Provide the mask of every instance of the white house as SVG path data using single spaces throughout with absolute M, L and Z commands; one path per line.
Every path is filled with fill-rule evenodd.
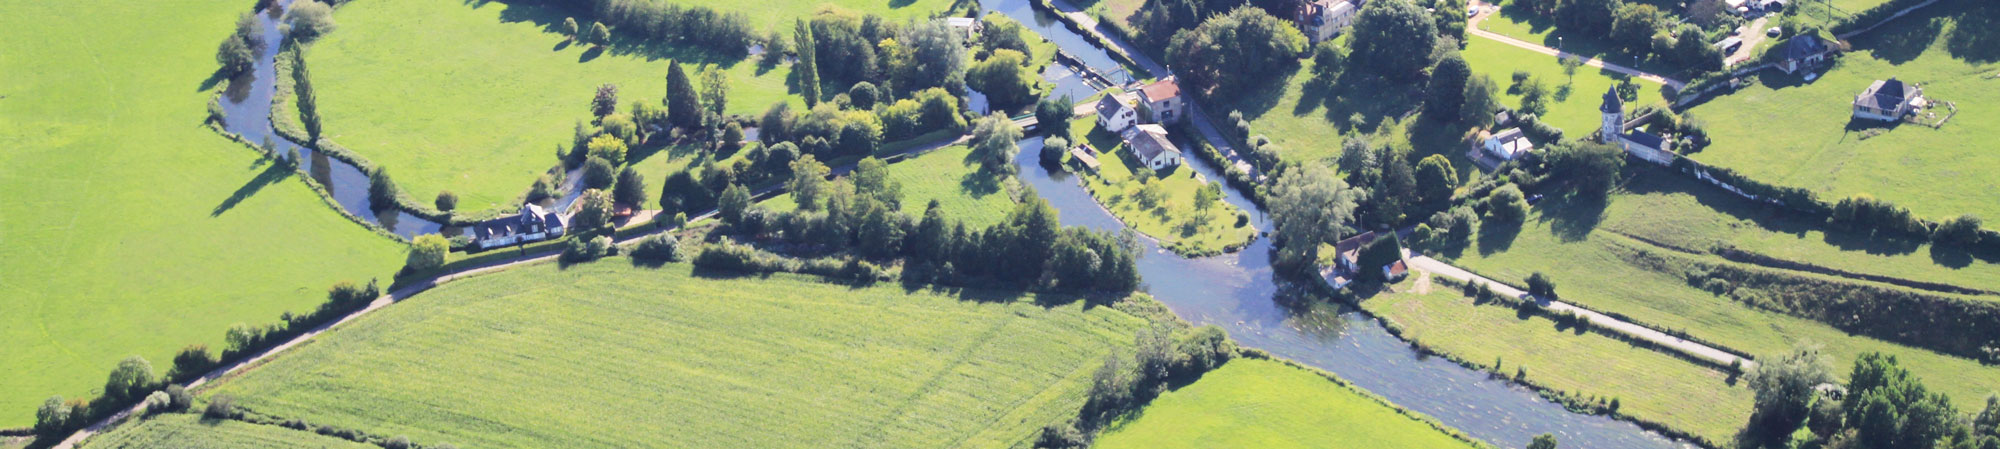
M 1857 96 L 1853 103 L 1853 116 L 1859 118 L 1886 121 L 1897 121 L 1923 103 L 1921 88 L 1914 84 L 1906 83 L 1891 77 L 1888 81 L 1877 80 L 1866 90 Z
M 497 218 L 473 225 L 473 244 L 479 249 L 488 249 L 559 237 L 565 233 L 565 218 L 554 212 L 549 212 L 534 204 L 524 204 L 519 215 Z
M 1139 100 L 1138 95 L 1133 93 L 1121 93 L 1103 95 L 1095 106 L 1099 128 L 1119 134 L 1138 122 L 1138 113 L 1136 106 Z
M 1311 42 L 1315 44 L 1332 38 L 1351 25 L 1358 12 L 1359 6 L 1355 0 L 1312 0 L 1301 3 L 1294 21 L 1299 25 Z
M 1483 141 L 1483 150 L 1502 161 L 1510 161 L 1533 150 L 1534 146 L 1521 129 L 1517 128 L 1511 128 L 1496 134 L 1487 134 Z
M 1167 131 L 1157 124 L 1140 124 L 1127 129 L 1121 136 L 1136 158 L 1149 169 L 1158 170 L 1180 165 L 1182 153 L 1168 138 Z
M 1831 47 L 1815 35 L 1807 34 L 1801 34 L 1788 40 L 1775 49 L 1779 58 L 1774 64 L 1776 68 L 1788 74 L 1794 73 L 1802 69 L 1809 70 L 1816 65 L 1825 61 L 1826 56 L 1830 53 Z

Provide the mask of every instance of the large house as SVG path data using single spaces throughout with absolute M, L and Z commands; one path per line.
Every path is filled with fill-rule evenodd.
M 479 223 L 473 226 L 473 238 L 471 243 L 478 249 L 488 249 L 560 237 L 566 232 L 564 218 L 559 214 L 547 211 L 534 204 L 524 204 L 519 215 L 498 218 Z
M 1859 118 L 1886 121 L 1896 121 L 1921 105 L 1923 101 L 1921 88 L 1916 85 L 1891 78 L 1885 81 L 1881 80 L 1874 81 L 1870 87 L 1856 97 L 1853 103 L 1853 116 Z
M 1181 164 L 1181 151 L 1168 139 L 1167 130 L 1156 124 L 1140 124 L 1127 129 L 1121 135 L 1127 146 L 1138 160 L 1148 168 L 1158 170 Z
M 1626 132 L 1626 124 L 1623 108 L 1623 100 L 1618 95 L 1615 87 L 1606 90 L 1600 109 L 1603 119 L 1599 134 L 1600 142 L 1618 145 L 1633 156 L 1658 164 L 1671 165 L 1674 155 L 1671 150 L 1671 140 L 1663 136 L 1641 131 Z
M 1809 70 L 1818 64 L 1824 62 L 1831 49 L 1829 45 L 1818 37 L 1810 34 L 1801 34 L 1786 41 L 1774 50 L 1779 57 L 1773 66 L 1788 74 L 1794 73 L 1802 69 Z
M 1351 25 L 1359 10 L 1358 0 L 1309 0 L 1301 3 L 1294 20 L 1313 44 L 1331 39 Z
M 1138 105 L 1148 123 L 1170 124 L 1177 123 L 1185 116 L 1186 102 L 1181 97 L 1181 92 L 1176 77 L 1171 75 L 1142 87 L 1138 90 L 1139 97 Z
M 1138 123 L 1138 113 L 1136 107 L 1139 101 L 1138 95 L 1134 93 L 1104 94 L 1095 106 L 1099 127 L 1109 132 L 1120 133 Z
M 1483 133 L 1483 150 L 1501 161 L 1511 161 L 1533 150 L 1534 146 L 1521 129 L 1517 128 L 1511 128 L 1497 134 Z

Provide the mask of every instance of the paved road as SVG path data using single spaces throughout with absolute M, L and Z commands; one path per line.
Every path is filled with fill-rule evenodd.
M 1747 370 L 1755 365 L 1754 361 L 1696 342 L 1690 341 L 1566 303 L 1552 300 L 1540 300 L 1542 307 L 1559 312 L 1572 312 L 1589 320 L 1594 327 L 1613 330 L 1630 337 L 1650 342 L 1690 356 L 1713 362 L 1721 366 L 1727 366 L 1733 363 L 1741 363 L 1742 369 Z M 1496 282 L 1426 256 L 1414 255 L 1407 258 L 1408 262 L 1417 269 L 1466 282 L 1474 282 L 1488 286 L 1498 293 L 1518 298 L 1528 298 L 1526 292 L 1504 284 Z
M 367 306 L 328 323 L 313 328 L 281 344 L 262 350 L 253 356 L 216 369 L 185 384 L 187 389 L 194 389 L 219 379 L 239 374 L 260 365 L 271 358 L 303 343 L 330 329 L 391 305 L 440 285 L 458 280 L 505 270 L 525 265 L 552 261 L 560 256 L 560 248 L 523 254 L 443 274 L 395 288 L 371 302 Z M 72 449 L 85 439 L 133 416 L 143 414 L 145 405 L 139 404 L 87 426 L 55 445 L 52 449 Z M 920 154 L 969 140 L 970 134 L 915 146 L 897 153 L 880 156 L 887 157 Z M 678 229 L 656 228 L 618 240 L 617 244 L 628 244 L 645 237 Z M 765 199 L 777 195 L 781 190 L 781 185 L 762 188 L 752 194 L 755 199 Z M 831 176 L 840 176 L 852 171 L 857 164 L 850 163 L 829 169 Z M 690 217 L 690 223 L 714 217 L 715 210 Z M 658 214 L 658 209 L 635 212 L 635 217 L 642 215 L 650 217 Z M 518 249 L 500 249 L 494 251 L 521 251 Z
M 1470 20 L 1466 30 L 1468 34 L 1548 55 L 1560 57 L 1568 56 L 1580 58 L 1584 56 L 1566 52 L 1491 32 L 1478 28 L 1479 23 L 1497 11 L 1489 4 L 1481 8 L 1482 12 Z M 1586 66 L 1600 68 L 1653 82 L 1673 86 L 1676 90 L 1686 87 L 1684 82 L 1595 58 L 1590 58 L 1585 61 Z

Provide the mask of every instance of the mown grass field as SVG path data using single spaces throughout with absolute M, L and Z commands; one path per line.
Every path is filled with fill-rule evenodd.
M 1315 81 L 1310 69 L 1314 62 L 1303 59 L 1290 75 L 1280 76 L 1247 92 L 1206 99 L 1202 107 L 1226 130 L 1230 111 L 1240 111 L 1251 124 L 1251 136 L 1263 135 L 1281 148 L 1279 157 L 1288 161 L 1310 162 L 1333 166 L 1346 140 L 1352 138 L 1373 138 L 1378 145 L 1392 137 L 1409 140 L 1406 147 L 1411 151 L 1411 164 L 1430 154 L 1442 154 L 1451 160 L 1463 179 L 1468 179 L 1479 171 L 1465 155 L 1471 128 L 1460 123 L 1446 123 L 1424 118 L 1418 113 L 1399 123 L 1398 118 L 1418 111 L 1422 98 L 1422 84 L 1394 85 L 1354 70 L 1329 84 Z M 1505 77 L 1495 80 L 1504 87 Z
M 377 446 L 276 426 L 261 425 L 229 420 L 206 420 L 194 413 L 180 413 L 154 416 L 94 437 L 81 447 L 89 449 L 246 449 L 279 448 L 372 449 Z
M 1601 311 L 1620 313 L 1653 327 L 1684 331 L 1701 339 L 1760 356 L 1782 354 L 1801 341 L 1822 345 L 1834 359 L 1836 374 L 1844 376 L 1855 355 L 1872 351 L 1893 354 L 1936 389 L 1948 393 L 1961 408 L 1984 406 L 1979 401 L 2000 386 L 2000 370 L 1974 361 L 1849 334 L 1822 323 L 1758 309 L 1688 285 L 1683 268 L 1694 262 L 1727 263 L 1718 257 L 1681 254 L 1650 245 L 1596 226 L 1599 220 L 1607 220 L 1592 207 L 1551 200 L 1539 204 L 1517 232 L 1504 225 L 1484 227 L 1468 249 L 1443 253 L 1441 258 L 1494 279 L 1522 285 L 1528 275 L 1539 270 L 1552 278 L 1562 299 Z
M 1454 357 L 1485 365 L 1489 370 L 1497 360 L 1502 375 L 1511 375 L 1523 368 L 1532 383 L 1587 397 L 1618 398 L 1619 412 L 1686 431 L 1715 442 L 1729 442 L 1750 416 L 1753 393 L 1742 383 L 1723 372 L 1658 351 L 1639 347 L 1599 333 L 1578 334 L 1575 329 L 1542 316 L 1521 317 L 1513 308 L 1495 303 L 1477 306 L 1454 287 L 1430 284 L 1428 280 L 1408 280 L 1394 286 L 1393 290 L 1361 301 L 1362 308 L 1403 328 L 1405 337 Z
M 1820 219 L 1793 216 L 1735 196 L 1691 179 L 1659 170 L 1639 170 L 1621 186 L 1625 193 L 1614 197 L 1605 208 L 1600 229 L 1637 236 L 1696 251 L 1706 251 L 1722 243 L 1746 251 L 1853 272 L 2000 292 L 2000 262 L 1989 255 L 1967 253 L 1956 249 L 1936 247 L 1924 241 L 1888 239 L 1828 229 Z M 1973 296 L 1981 299 L 2000 300 L 1993 296 Z
M 511 206 L 540 174 L 557 163 L 555 146 L 568 145 L 577 119 L 590 119 L 589 105 L 599 84 L 619 85 L 620 111 L 636 100 L 657 104 L 664 95 L 668 61 L 679 60 L 692 78 L 702 64 L 720 64 L 730 78 L 729 113 L 754 114 L 781 100 L 803 107 L 801 98 L 788 97 L 790 66 L 761 67 L 755 58 L 737 60 L 718 57 L 700 49 L 621 45 L 602 50 L 568 43 L 554 28 L 569 12 L 518 3 L 418 0 L 386 2 L 355 2 L 337 10 L 340 28 L 306 51 L 328 137 L 386 168 L 412 197 L 425 201 L 444 189 L 459 194 L 461 211 Z
M 1157 171 L 1154 178 L 1145 185 L 1134 178 L 1136 170 L 1147 170 L 1118 135 L 1097 128 L 1096 117 L 1073 120 L 1072 133 L 1098 150 L 1101 167 L 1096 173 L 1083 175 L 1083 184 L 1097 201 L 1128 226 L 1158 240 L 1179 252 L 1196 253 L 1215 253 L 1233 245 L 1241 245 L 1257 232 L 1254 227 L 1238 224 L 1240 209 L 1218 198 L 1207 210 L 1197 210 L 1195 203 L 1197 193 L 1206 183 L 1223 181 L 1203 179 L 1195 170 L 1184 165 Z M 1160 184 L 1164 199 L 1156 208 L 1148 208 L 1138 197 L 1144 186 L 1155 183 Z M 1183 148 L 1183 159 L 1195 157 L 1191 148 Z
M 0 41 L 9 43 L 0 63 L 0 141 L 0 245 L 0 321 L 0 358 L 8 366 L 0 381 L 0 427 L 31 426 L 35 407 L 48 396 L 93 397 L 119 359 L 142 355 L 164 373 L 177 349 L 194 342 L 221 349 L 224 331 L 234 322 L 273 323 L 284 310 L 303 312 L 323 302 L 325 289 L 338 280 L 389 276 L 402 262 L 404 247 L 343 218 L 288 172 L 258 163 L 256 153 L 201 126 L 212 92 L 215 48 L 249 2 L 164 1 L 135 3 L 90 0 L 65 2 L 6 2 L 0 8 L 10 26 L 0 28 Z M 88 16 L 94 26 L 77 28 L 75 18 Z
M 208 393 L 235 395 L 239 404 L 257 412 L 391 435 L 407 435 L 421 444 L 451 443 L 463 447 L 784 447 L 807 441 L 826 447 L 1006 447 L 1025 441 L 1041 427 L 1076 412 L 1089 377 L 1109 351 L 1127 345 L 1146 320 L 1108 307 L 1044 306 L 1012 293 L 905 291 L 901 286 L 851 287 L 790 275 L 725 279 L 695 275 L 687 264 L 645 269 L 616 258 L 564 268 L 551 264 L 525 267 L 447 285 L 330 334 Z
M 1606 61 L 1679 80 L 1686 81 L 1690 76 L 1679 67 L 1658 59 L 1634 59 L 1636 55 L 1614 45 L 1603 36 L 1578 33 L 1556 27 L 1556 21 L 1551 17 L 1539 16 L 1509 2 L 1501 8 L 1487 15 L 1478 25 L 1479 29 L 1535 44 Z M 1675 11 L 1680 7 L 1658 0 L 1634 0 L 1640 3 L 1652 4 L 1664 11 Z M 1466 39 L 1471 42 L 1484 41 L 1489 44 L 1500 44 L 1492 40 L 1468 34 Z M 1535 54 L 1539 58 L 1555 59 L 1551 56 Z M 1675 20 L 1681 20 L 1680 16 L 1669 15 Z M 1643 97 L 1651 100 L 1659 96 Z M 1496 77 L 1496 82 L 1506 83 Z M 1596 94 L 1602 95 L 1601 88 Z M 1552 63 L 1553 68 L 1560 68 Z
M 1477 446 L 1456 439 L 1423 422 L 1400 413 L 1379 400 L 1314 373 L 1278 362 L 1254 359 L 1236 359 L 1207 374 L 1193 384 L 1161 395 L 1140 412 L 1137 419 L 1117 423 L 1100 435 L 1094 447 L 1106 449 L 1139 448 L 1157 449 L 1238 447 L 1247 448 L 1472 448 Z
M 1989 220 L 2000 218 L 2000 203 L 1991 192 L 2000 190 L 2000 152 L 1991 151 L 1993 137 L 2000 134 L 2000 63 L 2000 36 L 1993 26 L 2000 21 L 2000 7 L 1984 1 L 1946 0 L 1851 40 L 1854 50 L 1840 57 L 1837 66 L 1808 84 L 1799 77 L 1765 71 L 1756 85 L 1692 108 L 1692 113 L 1707 122 L 1714 145 L 1692 157 L 1703 162 L 1731 168 L 1759 181 L 1810 189 L 1829 202 L 1863 192 L 1908 208 L 1920 216 L 1936 220 L 1971 212 Z M 1851 101 L 1874 81 L 1894 77 L 1921 85 L 1927 98 L 1956 103 L 1960 112 L 1940 129 L 1906 123 L 1890 126 L 1851 120 Z
M 919 219 L 930 201 L 937 200 L 945 217 L 964 222 L 969 226 L 982 227 L 1003 221 L 1015 205 L 1002 180 L 980 170 L 978 163 L 971 159 L 971 148 L 963 145 L 953 145 L 890 165 L 890 178 L 902 185 L 902 209 Z
M 902 22 L 910 20 L 922 21 L 954 9 L 962 9 L 963 5 L 950 0 L 786 0 L 755 2 L 745 2 L 734 0 L 691 0 L 672 2 L 684 7 L 704 6 L 724 12 L 742 12 L 748 15 L 753 25 L 761 31 L 779 30 L 783 36 L 789 37 L 795 19 L 809 16 L 824 9 L 834 9 L 881 16 L 893 22 Z
M 1567 75 L 1557 58 L 1482 38 L 1472 38 L 1462 54 L 1475 73 L 1489 76 L 1501 91 L 1501 103 L 1510 108 L 1519 108 L 1521 95 L 1510 88 L 1514 71 L 1526 70 L 1542 82 L 1550 95 L 1546 113 L 1540 117 L 1544 122 L 1562 129 L 1566 139 L 1579 140 L 1601 127 L 1602 115 L 1599 109 L 1605 92 L 1629 77 L 1621 74 L 1587 66 L 1578 68 L 1574 76 Z M 1664 103 L 1659 84 L 1641 80 L 1633 80 L 1641 87 L 1637 102 L 1628 102 L 1626 106 L 1628 115 L 1633 107 L 1644 104 Z

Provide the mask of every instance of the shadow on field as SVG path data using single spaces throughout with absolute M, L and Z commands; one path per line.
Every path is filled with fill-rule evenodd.
M 271 163 L 217 206 L 211 212 L 211 217 L 218 217 L 249 197 L 253 196 L 266 186 L 279 181 L 291 175 L 293 171 L 280 164 Z
M 1913 60 L 1920 56 L 1935 42 L 1943 30 L 1944 22 L 1928 15 L 1917 15 L 1899 20 L 1876 30 L 1859 39 L 1854 46 L 1857 51 L 1868 51 L 1876 58 L 1894 65 L 1900 65 Z
M 649 61 L 674 60 L 686 64 L 719 64 L 726 68 L 743 60 L 746 49 L 729 49 L 721 51 L 642 38 L 614 30 L 610 45 L 606 47 L 594 46 L 579 58 L 579 62 L 588 62 L 604 55 L 641 57 Z M 567 8 L 549 7 L 518 0 L 465 0 L 464 4 L 478 9 L 497 2 L 505 7 L 500 16 L 503 23 L 532 23 L 541 27 L 544 33 L 567 40 L 560 32 L 559 27 L 565 18 L 577 18 L 581 27 L 589 27 L 593 15 L 589 11 L 571 10 Z M 552 51 L 561 51 L 571 46 L 564 43 L 558 43 Z
M 1483 256 L 1489 255 L 1508 250 L 1522 229 L 1522 224 L 1510 223 L 1503 223 L 1499 220 L 1482 220 L 1477 239 L 1478 251 Z
M 1542 212 L 1537 220 L 1549 225 L 1551 233 L 1562 242 L 1575 242 L 1587 239 L 1588 235 L 1604 220 L 1608 203 L 1607 198 L 1597 195 L 1571 194 L 1549 198 L 1534 207 Z
M 1956 25 L 1947 40 L 1946 49 L 1955 58 L 1974 64 L 1982 64 L 2000 61 L 2000 8 L 1989 3 L 1971 7 L 1971 11 L 1958 16 Z

